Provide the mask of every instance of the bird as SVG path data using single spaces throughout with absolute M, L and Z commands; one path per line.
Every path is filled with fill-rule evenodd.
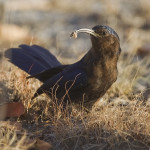
M 32 99 L 36 98 L 39 95 L 46 93 L 53 101 L 61 103 L 74 103 L 87 105 L 91 106 L 100 99 L 117 79 L 118 70 L 117 69 L 117 63 L 121 52 L 120 41 L 118 34 L 111 27 L 104 25 L 96 25 L 91 29 L 83 28 L 75 31 L 71 33 L 71 37 L 77 38 L 79 33 L 86 33 L 90 35 L 91 43 L 91 47 L 87 53 L 78 61 L 72 64 L 63 64 L 59 62 L 55 56 L 46 49 L 38 45 L 27 45 L 23 44 L 16 48 L 10 48 L 6 50 L 5 55 L 8 61 L 12 63 L 29 74 L 28 79 L 33 77 L 39 80 L 43 83 L 37 90 L 33 96 Z

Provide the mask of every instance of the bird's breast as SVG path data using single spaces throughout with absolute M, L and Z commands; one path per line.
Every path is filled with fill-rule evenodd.
M 94 99 L 96 100 L 104 95 L 106 92 L 115 81 L 116 81 L 117 77 L 117 68 L 113 68 L 113 70 L 110 69 L 106 70 L 100 67 L 99 68 L 95 66 L 95 68 L 94 68 L 91 76 L 89 76 L 88 83 L 88 88 L 90 92 L 87 93 L 90 101 L 90 99 Z

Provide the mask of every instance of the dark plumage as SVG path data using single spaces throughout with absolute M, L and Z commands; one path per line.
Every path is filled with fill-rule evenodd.
M 20 48 L 12 48 L 7 50 L 5 54 L 9 61 L 17 66 L 31 75 L 27 78 L 35 77 L 44 83 L 37 91 L 33 97 L 33 99 L 44 92 L 46 93 L 54 100 L 58 99 L 59 101 L 80 103 L 81 102 L 94 104 L 93 103 L 97 100 L 104 95 L 111 85 L 116 81 L 117 77 L 117 62 L 121 51 L 119 38 L 116 32 L 111 28 L 107 26 L 102 25 L 98 25 L 94 27 L 93 26 L 92 30 L 88 29 L 83 29 L 77 30 L 70 35 L 76 37 L 79 32 L 84 32 L 89 33 L 91 37 L 92 47 L 82 59 L 75 63 L 70 65 L 63 65 L 49 52 L 43 48 L 39 46 L 35 45 L 31 46 L 24 45 L 20 45 Z

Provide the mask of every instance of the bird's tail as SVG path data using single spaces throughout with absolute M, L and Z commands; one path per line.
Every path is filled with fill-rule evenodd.
M 7 57 L 9 61 L 20 68 L 21 69 L 28 73 L 28 74 L 33 75 L 40 73 L 42 71 L 56 67 L 61 65 L 61 63 L 57 60 L 55 56 L 53 55 L 47 50 L 42 47 L 35 45 L 30 46 L 26 45 L 20 45 L 19 48 L 11 48 L 7 50 L 6 49 L 5 55 L 6 59 Z

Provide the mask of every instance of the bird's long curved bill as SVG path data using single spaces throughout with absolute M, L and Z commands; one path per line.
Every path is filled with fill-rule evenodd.
M 94 31 L 94 30 L 84 28 L 82 29 L 76 30 L 73 32 L 72 32 L 70 36 L 76 38 L 77 38 L 78 33 L 87 33 L 96 37 L 100 37 L 101 36 Z

